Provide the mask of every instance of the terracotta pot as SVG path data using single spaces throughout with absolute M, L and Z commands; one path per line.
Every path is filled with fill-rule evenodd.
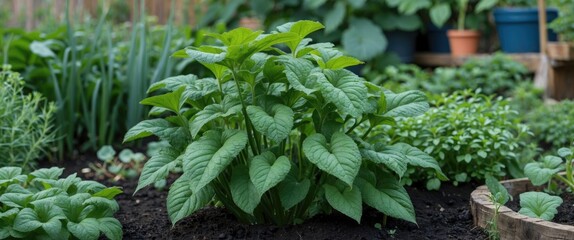
M 480 34 L 478 31 L 472 30 L 448 30 L 447 34 L 449 39 L 449 43 L 451 51 L 451 56 L 465 56 L 477 53 Z

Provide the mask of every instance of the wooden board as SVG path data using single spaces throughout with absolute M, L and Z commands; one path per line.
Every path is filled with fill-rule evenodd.
M 497 224 L 501 239 L 506 240 L 521 240 L 526 239 L 530 240 L 547 239 L 574 239 L 574 226 L 559 224 L 519 214 L 504 206 L 499 209 L 498 223 Z M 470 205 L 474 223 L 477 226 L 484 228 L 488 225 L 488 222 L 492 220 L 494 212 L 494 206 L 490 200 L 490 194 L 486 186 L 481 186 L 471 193 Z M 505 181 L 501 182 L 509 191 L 517 201 L 519 193 L 540 189 L 531 185 L 528 179 L 524 178 Z
M 467 59 L 472 58 L 482 58 L 491 56 L 491 54 L 477 54 L 468 56 L 460 57 L 455 57 L 447 54 L 423 53 L 415 54 L 414 63 L 419 65 L 426 66 L 434 67 L 445 66 L 459 66 L 463 64 Z M 525 53 L 523 54 L 506 54 L 511 58 L 516 61 L 523 63 L 527 67 L 530 72 L 536 72 L 539 67 L 540 61 L 540 53 Z

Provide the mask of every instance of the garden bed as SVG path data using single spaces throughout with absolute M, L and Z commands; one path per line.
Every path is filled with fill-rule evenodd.
M 565 225 L 530 217 L 520 214 L 505 206 L 502 206 L 499 211 L 499 215 L 497 224 L 501 239 L 574 239 L 574 226 Z M 493 218 L 494 206 L 489 198 L 490 193 L 486 186 L 481 186 L 471 193 L 471 208 L 473 216 L 473 220 L 476 225 L 482 228 L 486 228 L 489 222 Z M 526 177 L 522 179 L 517 179 L 504 181 L 500 182 L 507 188 L 510 195 L 517 200 L 520 193 L 537 190 L 541 188 L 532 186 L 530 182 Z
M 415 186 L 407 188 L 413 202 L 417 216 L 417 225 L 400 220 L 388 219 L 387 226 L 379 229 L 375 225 L 383 223 L 383 215 L 374 209 L 366 208 L 360 225 L 349 218 L 336 212 L 329 216 L 318 216 L 300 225 L 281 227 L 258 225 L 253 226 L 240 223 L 229 213 L 224 208 L 207 207 L 197 212 L 192 216 L 182 220 L 173 228 L 167 215 L 166 206 L 167 189 L 162 191 L 147 187 L 132 195 L 137 185 L 137 179 L 115 182 L 102 182 L 109 186 L 122 186 L 124 193 L 116 197 L 121 208 L 115 215 L 123 225 L 124 239 L 393 239 L 487 239 L 486 234 L 480 229 L 473 226 L 469 205 L 470 192 L 476 188 L 477 184 L 466 184 L 456 187 L 444 183 L 440 191 L 428 191 L 422 186 Z M 77 173 L 82 178 L 94 178 L 89 174 L 82 173 L 82 169 L 87 167 L 90 161 L 96 161 L 94 157 L 88 156 L 76 161 L 68 161 L 62 167 L 66 167 L 65 174 Z M 176 178 L 170 177 L 168 184 Z

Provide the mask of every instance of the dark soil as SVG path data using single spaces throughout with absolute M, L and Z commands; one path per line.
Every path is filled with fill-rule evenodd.
M 558 212 L 552 221 L 557 223 L 570 225 L 574 225 L 574 194 L 566 192 L 559 195 L 563 199 L 563 203 L 558 207 Z M 518 212 L 520 208 L 520 202 L 519 204 L 520 199 L 517 197 L 512 200 L 514 201 L 510 201 L 505 205 L 514 211 Z
M 354 220 L 337 213 L 327 216 L 320 215 L 299 225 L 280 227 L 264 225 L 247 225 L 236 221 L 234 217 L 223 208 L 207 207 L 198 211 L 191 216 L 182 220 L 172 228 L 166 212 L 166 202 L 167 190 L 160 191 L 150 187 L 140 190 L 136 195 L 132 195 L 137 185 L 137 179 L 103 183 L 109 186 L 122 186 L 124 193 L 116 197 L 121 209 L 115 214 L 123 225 L 124 239 L 314 239 L 453 239 L 487 239 L 487 235 L 480 229 L 473 226 L 471 214 L 469 210 L 469 195 L 476 188 L 476 184 L 468 184 L 456 187 L 449 184 L 443 184 L 440 191 L 428 191 L 422 187 L 409 187 L 408 190 L 416 210 L 418 226 L 414 224 L 400 220 L 388 219 L 386 227 L 379 229 L 374 226 L 383 222 L 383 215 L 372 209 L 365 207 L 361 224 L 357 224 Z M 82 168 L 86 168 L 88 161 L 69 161 L 65 163 L 66 174 L 76 173 L 83 178 L 94 178 L 89 174 L 80 173 Z

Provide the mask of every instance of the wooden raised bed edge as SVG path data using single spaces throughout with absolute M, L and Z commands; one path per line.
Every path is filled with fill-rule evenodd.
M 549 42 L 547 45 L 547 52 L 550 59 L 556 60 L 567 61 L 574 60 L 574 45 L 566 42 Z
M 507 240 L 558 239 L 574 239 L 574 226 L 558 224 L 540 219 L 530 217 L 517 213 L 503 205 L 499 210 L 499 215 L 497 224 L 501 239 Z M 470 202 L 473 219 L 474 224 L 482 228 L 486 228 L 489 221 L 493 218 L 494 210 L 494 206 L 490 200 L 490 193 L 485 185 L 479 187 L 471 193 Z M 520 193 L 536 190 L 540 190 L 540 188 L 532 186 L 530 181 L 526 178 L 503 181 L 501 182 L 508 190 L 515 200 Z

